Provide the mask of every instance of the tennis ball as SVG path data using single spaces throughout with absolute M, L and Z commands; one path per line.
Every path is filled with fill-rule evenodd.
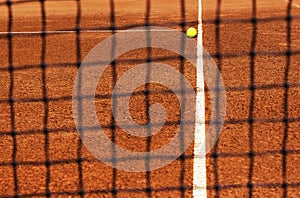
M 193 38 L 196 37 L 197 33 L 197 30 L 195 28 L 191 27 L 190 29 L 189 27 L 186 33 L 189 38 Z

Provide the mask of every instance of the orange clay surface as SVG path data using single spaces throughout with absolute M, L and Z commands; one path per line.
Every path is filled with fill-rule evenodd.
M 46 89 L 49 100 L 47 112 L 43 100 L 43 89 L 41 61 L 43 39 L 40 35 L 21 35 L 12 37 L 12 63 L 15 69 L 11 79 L 9 71 L 9 40 L 0 34 L 0 197 L 13 197 L 15 193 L 14 175 L 12 163 L 14 146 L 16 146 L 15 160 L 19 163 L 16 172 L 19 195 L 26 197 L 44 197 L 47 187 L 54 197 L 80 197 L 79 191 L 83 190 L 86 197 L 186 197 L 192 197 L 193 179 L 193 143 L 185 153 L 185 160 L 179 159 L 160 169 L 147 173 L 133 173 L 115 170 L 99 161 L 80 143 L 72 115 L 72 86 L 78 70 L 75 64 L 78 60 L 83 60 L 90 50 L 112 33 L 80 33 L 80 57 L 76 56 L 78 49 L 76 33 L 46 35 L 45 60 L 47 66 L 45 70 Z M 283 157 L 281 153 L 285 131 L 284 114 L 284 103 L 285 91 L 283 86 L 286 67 L 289 66 L 288 80 L 292 85 L 287 92 L 288 99 L 287 106 L 289 118 L 294 120 L 288 123 L 288 135 L 286 139 L 286 149 L 290 151 L 286 157 L 286 183 L 291 184 L 286 191 L 287 197 L 300 197 L 300 62 L 300 53 L 290 56 L 289 65 L 285 53 L 288 48 L 286 14 L 287 3 L 282 0 L 257 1 L 257 18 L 277 18 L 281 20 L 259 21 L 257 25 L 255 51 L 269 53 L 255 56 L 254 83 L 258 88 L 254 94 L 254 107 L 250 113 L 251 93 L 249 87 L 251 83 L 251 61 L 250 56 L 253 28 L 250 20 L 252 16 L 252 1 L 224 0 L 221 5 L 219 16 L 225 20 L 233 19 L 238 22 L 228 21 L 216 26 L 213 22 L 217 14 L 217 1 L 204 0 L 203 4 L 204 32 L 204 47 L 212 55 L 219 53 L 224 54 L 221 59 L 214 59 L 219 66 L 227 89 L 227 103 L 226 122 L 214 151 L 207 154 L 207 189 L 208 197 L 248 197 L 249 193 L 247 186 L 250 172 L 254 187 L 252 193 L 253 197 L 282 197 L 284 193 L 281 185 L 283 181 Z M 76 28 L 77 1 L 45 1 L 46 30 L 67 30 Z M 81 14 L 80 27 L 84 29 L 97 28 L 103 29 L 111 27 L 110 16 L 111 12 L 109 1 L 83 0 L 81 4 Z M 115 26 L 121 30 L 132 26 L 141 26 L 145 24 L 146 10 L 146 1 L 126 0 L 117 0 L 115 4 Z M 12 5 L 13 15 L 12 31 L 38 31 L 42 30 L 40 2 L 28 2 Z M 151 0 L 150 23 L 179 29 L 182 18 L 180 1 L 166 0 Z M 97 92 L 101 97 L 96 99 L 97 114 L 101 125 L 111 125 L 111 115 L 112 71 L 109 67 L 100 79 Z M 168 113 L 167 122 L 176 123 L 179 119 L 179 105 L 174 94 L 158 91 L 167 91 L 167 87 L 151 83 L 150 90 L 157 90 L 158 94 L 150 95 L 150 104 L 158 102 L 164 105 Z M 130 136 L 116 127 L 116 143 L 125 148 L 136 151 L 146 151 L 147 139 Z M 136 63 L 122 60 L 138 59 L 147 60 L 147 50 L 139 49 L 125 54 L 117 60 L 117 78 L 141 61 Z M 140 124 L 146 124 L 145 95 L 134 95 L 130 101 L 130 109 L 133 119 Z M 166 126 L 158 133 L 152 137 L 150 148 L 154 150 L 167 143 L 172 137 L 178 125 L 174 124 Z M 299 17 L 291 23 L 291 51 L 300 51 L 300 9 L 293 7 L 291 13 Z M 188 61 L 181 64 L 178 58 L 174 60 L 165 60 L 159 61 L 171 65 L 180 71 L 180 65 L 184 66 L 183 72 L 192 85 L 196 87 L 196 70 Z M 197 0 L 186 0 L 185 5 L 185 19 L 189 26 L 197 26 Z M 8 11 L 5 4 L 0 5 L 0 32 L 8 32 Z M 153 49 L 151 55 L 153 59 L 176 55 L 159 49 Z M 17 101 L 13 104 L 14 118 L 11 117 L 12 109 L 9 100 L 11 80 L 13 80 L 13 98 Z M 252 166 L 248 154 L 250 150 L 250 127 L 252 131 L 252 144 L 255 154 Z M 206 93 L 206 117 L 209 122 L 210 108 L 210 99 Z M 48 157 L 51 162 L 47 175 L 45 144 L 47 140 L 48 146 Z M 11 134 L 13 124 L 17 133 L 15 145 Z M 248 120 L 251 112 L 256 121 L 250 126 Z M 48 140 L 44 134 L 44 126 L 49 129 Z M 141 93 L 145 87 L 138 87 L 135 93 Z M 215 150 L 220 156 L 216 159 L 212 155 Z M 111 130 L 108 126 L 106 133 L 111 137 Z M 216 184 L 220 186 L 219 190 L 214 189 Z M 146 187 L 151 187 L 153 191 L 147 191 Z M 76 161 L 81 156 L 82 162 Z M 114 195 L 113 188 L 118 189 Z M 244 23 L 240 19 L 248 19 Z M 183 191 L 180 186 L 186 186 Z

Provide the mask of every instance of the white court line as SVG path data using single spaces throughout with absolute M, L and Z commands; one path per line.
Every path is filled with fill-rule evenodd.
M 198 24 L 197 47 L 197 84 L 196 107 L 195 128 L 194 151 L 193 177 L 193 197 L 198 198 L 198 197 L 203 198 L 207 198 L 206 183 L 206 163 L 205 152 L 205 100 L 204 85 L 203 62 L 203 41 L 202 18 L 202 0 L 198 0 Z
M 22 34 L 40 34 L 44 33 L 49 34 L 61 34 L 76 33 L 76 31 L 74 30 L 67 30 L 63 31 L 57 30 L 58 31 L 53 30 L 55 31 L 34 31 L 14 32 L 0 32 L 0 35 L 4 35 L 11 34 L 15 35 Z M 80 33 L 113 33 L 126 32 L 145 32 L 148 30 L 114 30 L 116 31 L 108 30 L 81 30 Z M 175 29 L 173 30 L 164 30 L 154 29 L 150 31 L 157 32 L 165 32 L 176 31 Z

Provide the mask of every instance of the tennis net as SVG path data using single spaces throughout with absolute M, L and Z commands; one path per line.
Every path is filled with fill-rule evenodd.
M 78 0 L 53 1 L 49 0 L 0 1 L 0 64 L 0 81 L 1 85 L 0 100 L 0 147 L 1 151 L 0 164 L 0 197 L 32 197 L 36 196 L 49 197 L 63 196 L 128 197 L 191 197 L 193 193 L 193 148 L 190 147 L 172 163 L 157 170 L 140 173 L 125 172 L 108 166 L 100 162 L 88 151 L 78 135 L 72 116 L 72 98 L 73 82 L 84 58 L 93 47 L 115 33 L 139 26 L 156 26 L 172 28 L 184 33 L 188 27 L 196 27 L 198 23 L 197 1 L 187 0 L 161 2 L 157 0 L 147 0 L 143 2 L 127 1 L 122 2 L 113 0 L 108 1 Z M 219 139 L 213 150 L 206 155 L 207 197 L 267 196 L 298 197 L 300 188 L 299 170 L 300 156 L 299 138 L 300 120 L 300 35 L 300 11 L 296 1 L 286 1 L 267 2 L 251 0 L 242 3 L 234 0 L 217 2 L 203 1 L 203 45 L 215 61 L 223 77 L 227 95 L 227 113 L 224 126 Z M 158 49 L 145 48 L 131 51 L 111 62 L 110 67 L 104 72 L 97 88 L 95 102 L 98 118 L 110 139 L 125 148 L 140 152 L 155 150 L 170 141 L 179 125 L 179 105 L 173 92 L 165 86 L 150 83 L 136 88 L 130 102 L 132 117 L 140 124 L 150 123 L 149 107 L 156 102 L 161 102 L 169 113 L 165 125 L 160 133 L 154 136 L 139 139 L 125 134 L 118 128 L 112 115 L 113 108 L 110 101 L 113 95 L 112 89 L 122 75 L 136 64 L 154 62 L 161 62 L 171 65 L 186 76 L 194 88 L 196 84 L 196 69 L 180 55 Z M 210 101 L 206 95 L 206 125 L 209 125 Z

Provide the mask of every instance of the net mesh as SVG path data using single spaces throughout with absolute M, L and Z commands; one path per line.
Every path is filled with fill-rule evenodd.
M 164 168 L 152 172 L 140 173 L 128 173 L 107 167 L 93 157 L 85 148 L 77 134 L 73 121 L 71 108 L 73 81 L 85 55 L 100 41 L 118 31 L 143 25 L 154 25 L 174 28 L 184 32 L 188 26 L 197 26 L 197 2 L 184 0 L 162 4 L 154 0 L 148 0 L 139 6 L 129 1 L 123 4 L 112 0 L 106 2 L 90 1 L 66 1 L 34 0 L 12 1 L 0 1 L 0 47 L 0 81 L 1 85 L 0 100 L 0 150 L 0 197 L 26 197 L 41 196 L 46 197 L 66 195 L 76 196 L 115 197 L 191 197 L 193 188 L 193 151 L 191 147 L 173 163 Z M 221 72 L 225 82 L 228 100 L 228 111 L 221 137 L 214 148 L 207 156 L 207 188 L 208 196 L 226 197 L 231 196 L 267 196 L 298 197 L 300 186 L 299 164 L 300 160 L 299 134 L 300 122 L 300 48 L 300 13 L 296 1 L 263 2 L 254 0 L 243 3 L 232 1 L 218 1 L 213 2 L 203 1 L 204 46 L 215 60 Z M 95 103 L 105 109 L 99 113 L 110 139 L 124 146 L 128 146 L 124 139 L 130 138 L 120 132 L 112 116 L 105 112 L 111 112 L 111 107 L 106 105 L 111 97 L 111 87 L 125 70 L 132 67 L 132 63 L 159 61 L 171 64 L 190 79 L 195 87 L 195 72 L 183 58 L 175 54 L 147 48 L 127 55 L 113 62 L 102 82 L 109 85 L 99 88 Z M 156 96 L 161 97 L 172 98 L 172 91 L 157 85 L 146 84 L 135 91 L 134 101 L 143 101 L 132 104 L 145 112 L 133 111 L 132 115 L 143 124 L 150 122 L 148 113 L 149 107 Z M 148 151 L 161 145 L 152 142 L 166 143 L 170 139 L 157 137 L 143 139 L 141 148 L 131 147 L 140 151 Z M 176 115 L 166 122 L 168 132 L 178 125 L 176 104 L 168 105 L 166 101 L 166 107 Z M 131 139 L 131 144 L 138 145 L 137 139 Z M 209 114 L 206 119 L 209 124 Z M 126 14 L 119 14 L 126 10 Z

